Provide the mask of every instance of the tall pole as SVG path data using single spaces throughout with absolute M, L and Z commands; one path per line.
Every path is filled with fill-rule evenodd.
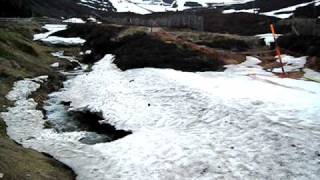
M 279 59 L 281 67 L 282 73 L 284 75 L 286 74 L 283 66 L 283 60 L 282 62 L 281 52 L 277 42 L 277 39 L 275 29 L 273 24 L 270 24 L 270 28 L 273 35 L 274 40 L 276 49 L 276 53 Z

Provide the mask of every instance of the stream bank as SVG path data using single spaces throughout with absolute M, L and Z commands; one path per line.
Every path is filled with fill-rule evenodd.
M 51 64 L 57 61 L 57 59 L 51 56 L 48 52 L 53 52 L 58 50 L 53 47 L 42 46 L 42 45 L 32 41 L 32 34 L 40 31 L 42 25 L 37 22 L 32 20 L 28 22 L 24 22 L 23 19 L 21 23 L 2 23 L 0 27 L 0 112 L 4 112 L 8 110 L 6 109 L 14 104 L 5 97 L 15 82 L 24 78 L 40 76 L 45 74 L 49 76 L 48 88 L 43 90 L 43 92 L 33 95 L 39 97 L 35 100 L 41 102 L 49 91 L 52 91 L 58 88 L 62 81 L 61 76 L 59 76 L 55 70 L 50 67 Z M 27 147 L 23 147 L 19 144 L 9 138 L 6 131 L 7 127 L 1 116 L 0 118 L 0 172 L 2 175 L 3 179 L 21 180 L 23 179 L 40 180 L 47 179 L 58 180 L 63 179 L 68 180 L 72 180 L 76 178 L 76 176 L 70 168 L 46 154 L 38 152 Z M 63 60 L 63 64 L 70 64 Z

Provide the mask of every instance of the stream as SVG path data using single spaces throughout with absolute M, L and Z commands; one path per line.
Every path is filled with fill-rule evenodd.
M 64 91 L 69 88 L 69 84 L 75 77 L 80 75 L 85 74 L 88 69 L 88 65 L 80 63 L 75 57 L 69 56 L 65 56 L 63 51 L 61 51 L 51 54 L 54 56 L 62 59 L 66 59 L 73 63 L 77 63 L 78 65 L 74 70 L 68 71 L 61 71 L 61 73 L 65 75 L 67 79 L 63 84 L 63 88 L 56 92 L 54 92 L 48 95 L 48 100 L 44 102 L 44 107 L 46 119 L 46 126 L 54 129 L 57 133 L 72 132 L 85 132 L 83 137 L 79 141 L 85 144 L 91 145 L 94 144 L 113 141 L 132 133 L 129 131 L 117 130 L 111 125 L 104 123 L 102 124 L 98 122 L 104 119 L 101 114 L 97 113 L 92 113 L 88 111 L 81 112 L 69 110 L 70 108 L 70 102 L 64 102 L 61 97 Z

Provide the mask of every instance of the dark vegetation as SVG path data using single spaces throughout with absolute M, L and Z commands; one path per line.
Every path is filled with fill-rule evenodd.
M 296 8 L 298 9 L 294 12 L 294 16 L 296 17 L 307 18 L 314 18 L 318 19 L 318 18 L 320 15 L 320 6 L 315 6 L 314 4 L 310 4 L 310 5 L 304 7 Z
M 300 55 L 316 56 L 320 57 L 320 37 L 318 36 L 299 36 L 291 34 L 287 34 L 289 35 L 281 36 L 279 37 L 278 42 L 278 43 L 280 47 L 285 49 L 299 54 Z
M 144 33 L 138 33 L 133 35 L 129 35 L 123 38 L 117 38 L 117 34 L 121 33 L 124 28 L 113 26 L 104 26 L 82 25 L 77 25 L 69 27 L 68 30 L 60 32 L 54 35 L 64 36 L 66 37 L 76 35 L 87 38 L 87 41 L 84 46 L 84 49 L 89 49 L 93 50 L 92 53 L 84 58 L 84 62 L 93 63 L 101 59 L 107 53 L 115 54 L 116 58 L 115 63 L 120 69 L 125 70 L 135 68 L 151 67 L 162 68 L 169 68 L 186 71 L 197 71 L 222 70 L 223 65 L 217 61 L 208 58 L 198 53 L 192 51 L 184 47 L 179 46 L 175 44 L 167 43 L 149 35 Z
M 222 36 L 221 38 L 216 40 L 212 42 L 200 42 L 197 44 L 203 45 L 214 48 L 229 49 L 229 50 L 242 51 L 247 50 L 249 49 L 249 45 L 244 41 L 238 40 L 228 39 L 224 39 Z
M 187 40 L 200 45 L 205 45 L 205 46 L 217 49 L 226 50 L 230 50 L 236 52 L 246 51 L 250 49 L 262 48 L 261 47 L 266 43 L 261 39 L 256 37 L 248 36 L 242 36 L 229 34 L 213 33 L 204 32 L 186 31 L 175 31 L 174 34 L 183 39 L 187 39 Z
M 86 63 L 91 63 L 95 62 L 99 60 L 107 53 L 108 53 L 112 52 L 115 48 L 119 46 L 119 44 L 116 40 L 115 37 L 125 28 L 117 26 L 116 26 L 88 24 L 73 24 L 69 26 L 67 30 L 58 32 L 52 35 L 54 35 L 64 37 L 80 37 L 86 39 L 87 41 L 84 46 L 83 49 L 88 49 L 93 50 L 91 54 L 84 57 L 83 62 Z
M 214 71 L 218 70 L 222 70 L 223 64 L 213 59 L 209 59 L 201 55 L 191 51 L 183 47 L 179 47 L 175 44 L 165 43 L 161 40 L 155 39 L 145 34 L 138 34 L 125 38 L 120 41 L 123 45 L 116 49 L 113 53 L 116 55 L 116 59 L 114 62 L 120 69 L 125 70 L 135 68 L 151 67 L 160 68 L 170 68 L 178 70 L 187 71 L 207 71 L 211 70 Z
M 202 5 L 196 2 L 192 2 L 186 1 L 184 5 L 184 6 L 189 7 L 197 8 L 202 7 Z
M 268 33 L 270 32 L 269 27 L 270 23 L 275 23 L 279 20 L 273 17 L 262 16 L 254 14 L 246 13 L 223 14 L 221 12 L 213 10 L 203 10 L 200 12 L 196 12 L 204 18 L 204 30 L 210 32 L 225 33 L 243 35 L 252 35 Z

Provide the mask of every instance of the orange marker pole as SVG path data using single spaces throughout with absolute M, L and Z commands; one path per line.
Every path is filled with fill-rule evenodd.
M 282 62 L 281 52 L 276 40 L 277 40 L 277 39 L 274 26 L 273 24 L 270 24 L 270 28 L 273 35 L 274 40 L 276 48 L 276 53 L 279 58 L 280 63 L 283 75 L 284 75 L 286 74 L 283 66 L 283 60 Z

